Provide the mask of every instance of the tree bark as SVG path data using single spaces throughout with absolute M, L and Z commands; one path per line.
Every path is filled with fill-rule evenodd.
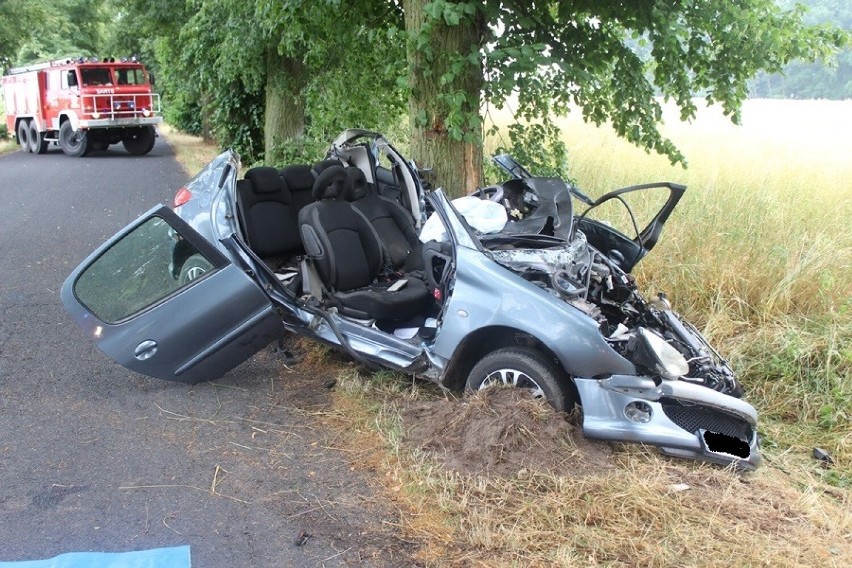
M 209 142 L 213 141 L 212 128 L 212 117 L 211 98 L 209 93 L 204 92 L 201 97 L 201 134 L 202 138 L 205 142 Z
M 264 135 L 264 147 L 267 160 L 272 159 L 276 148 L 288 141 L 302 137 L 305 131 L 305 111 L 303 91 L 307 81 L 307 75 L 302 61 L 292 57 L 284 57 L 273 47 L 267 51 L 267 76 L 265 94 Z
M 465 100 L 461 110 L 464 115 L 479 117 L 479 104 L 483 83 L 482 65 L 469 63 L 452 80 L 442 85 L 440 80 L 450 68 L 451 58 L 459 55 L 466 56 L 478 49 L 484 29 L 484 23 L 479 17 L 475 23 L 462 21 L 458 26 L 447 26 L 443 20 L 433 22 L 428 46 L 433 54 L 430 58 L 424 49 L 418 50 L 412 40 L 408 45 L 409 81 L 411 90 L 409 106 L 412 135 L 411 155 L 420 166 L 433 168 L 435 187 L 442 187 L 452 196 L 466 195 L 481 185 L 483 177 L 482 131 L 478 118 L 470 121 L 462 128 L 462 140 L 452 136 L 448 130 L 449 107 L 438 95 L 449 93 L 465 92 Z M 406 30 L 411 38 L 418 36 L 426 18 L 424 7 L 429 0 L 403 0 Z

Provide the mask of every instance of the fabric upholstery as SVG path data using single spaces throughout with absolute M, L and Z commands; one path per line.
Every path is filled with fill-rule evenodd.
M 346 176 L 345 167 L 338 165 L 332 165 L 321 172 L 315 180 L 313 190 L 313 196 L 315 200 L 334 199 L 344 194 L 346 185 Z
M 382 320 L 393 320 L 404 319 L 422 313 L 431 302 L 432 298 L 424 281 L 416 278 L 409 278 L 405 287 L 397 291 L 389 292 L 385 289 L 393 283 L 383 283 L 366 289 L 335 293 L 335 297 L 344 307 L 343 312 L 354 317 L 371 318 Z
M 346 168 L 347 178 L 346 199 L 352 202 L 353 207 L 361 213 L 371 224 L 394 269 L 406 268 L 417 269 L 421 265 L 419 240 L 411 216 L 397 203 L 392 200 L 370 193 L 363 172 L 355 168 Z
M 284 181 L 290 193 L 296 213 L 301 210 L 304 206 L 315 201 L 312 194 L 315 178 L 311 171 L 311 167 L 307 165 L 291 165 L 280 170 L 279 174 Z
M 249 246 L 259 256 L 264 259 L 275 257 L 285 257 L 298 254 L 302 248 L 290 193 L 274 168 L 261 167 L 248 170 L 244 179 L 237 182 L 237 200 L 240 217 Z
M 325 169 L 316 180 L 313 193 L 317 201 L 304 207 L 299 213 L 299 226 L 307 254 L 312 258 L 320 278 L 332 294 L 332 301 L 340 304 L 342 313 L 356 317 L 380 319 L 404 319 L 424 311 L 433 300 L 423 280 L 411 278 L 409 283 L 399 291 L 389 292 L 386 288 L 390 283 L 380 284 L 375 282 L 383 266 L 383 252 L 376 233 L 366 217 L 358 213 L 348 201 L 335 199 L 346 189 L 346 174 L 342 166 L 335 165 Z
M 336 158 L 332 158 L 316 162 L 311 168 L 312 173 L 315 178 L 319 176 L 324 170 L 332 166 L 344 166 L 343 162 Z

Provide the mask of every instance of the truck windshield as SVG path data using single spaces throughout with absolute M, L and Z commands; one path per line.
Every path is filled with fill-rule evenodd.
M 112 78 L 109 68 L 86 68 L 81 69 L 82 81 L 83 86 L 112 86 Z
M 116 69 L 117 85 L 140 85 L 145 84 L 145 78 L 142 69 Z

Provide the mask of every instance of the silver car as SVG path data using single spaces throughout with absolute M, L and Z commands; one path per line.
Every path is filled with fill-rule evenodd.
M 648 443 L 668 454 L 754 470 L 760 463 L 756 409 L 739 398 L 743 394 L 728 364 L 693 327 L 673 311 L 664 295 L 645 300 L 629 272 L 655 244 L 685 188 L 668 182 L 620 189 L 593 200 L 559 178 L 535 177 L 506 155 L 494 159 L 512 176 L 507 182 L 481 189 L 455 206 L 440 189 L 430 191 L 419 170 L 378 133 L 348 129 L 333 142 L 325 159 L 314 164 L 252 168 L 239 180 L 239 157 L 229 150 L 217 157 L 176 195 L 174 207 L 155 206 L 100 247 L 69 275 L 60 294 L 68 313 L 103 352 L 128 369 L 160 379 L 193 383 L 217 378 L 286 333 L 302 335 L 338 347 L 369 368 L 390 369 L 423 377 L 452 389 L 473 391 L 498 385 L 518 386 L 562 411 L 581 405 L 583 432 L 590 438 Z M 621 200 L 650 190 L 666 192 L 665 203 L 645 227 L 632 238 L 588 214 L 604 203 Z M 484 219 L 470 208 L 488 211 Z M 586 204 L 582 215 L 573 209 Z

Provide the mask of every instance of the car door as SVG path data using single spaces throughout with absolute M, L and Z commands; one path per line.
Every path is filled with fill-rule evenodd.
M 283 324 L 268 296 L 250 276 L 167 207 L 157 206 L 123 229 L 80 264 L 64 282 L 61 293 L 62 302 L 71 317 L 104 353 L 126 368 L 158 379 L 194 383 L 219 377 L 283 334 Z M 206 259 L 213 268 L 197 279 L 181 284 L 171 269 L 172 249 L 178 240 Z
M 588 210 L 579 216 L 577 220 L 578 227 L 586 236 L 590 244 L 608 256 L 626 272 L 630 272 L 643 257 L 654 248 L 660 237 L 665 224 L 686 190 L 685 186 L 670 182 L 656 182 L 617 189 L 596 199 Z M 616 204 L 627 212 L 635 237 L 631 238 L 614 226 L 611 219 L 606 222 L 593 219 L 586 214 L 605 204 Z M 641 197 L 649 195 L 652 191 L 658 193 L 656 204 L 649 207 L 651 211 L 656 211 L 641 231 L 638 222 L 634 214 L 643 208 L 629 206 L 625 198 L 631 195 Z

